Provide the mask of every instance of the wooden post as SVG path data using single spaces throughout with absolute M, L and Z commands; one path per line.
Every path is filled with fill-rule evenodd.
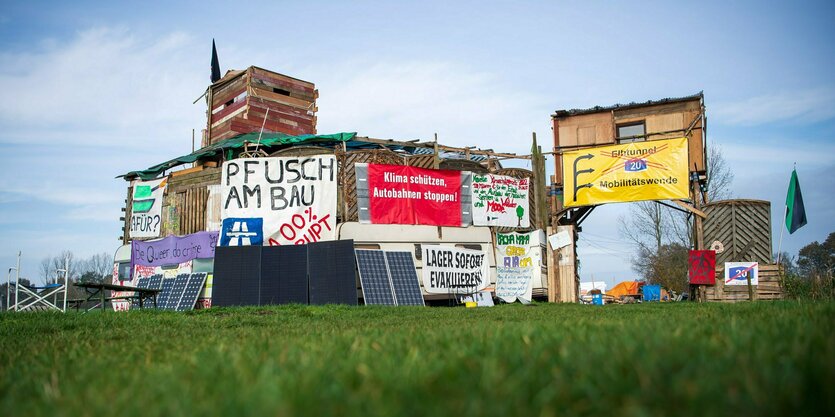
M 694 215 L 694 226 L 693 231 L 694 249 L 699 250 L 704 250 L 703 220 L 701 216 Z M 695 177 L 696 173 L 694 171 L 690 180 L 690 195 L 693 206 L 696 210 L 701 210 L 700 191 L 698 181 Z M 695 299 L 700 302 L 706 301 L 705 298 L 706 290 L 703 285 L 696 285 Z M 695 291 L 691 291 L 692 294 Z
M 547 300 L 550 303 L 554 303 L 558 301 L 559 289 L 559 278 L 557 272 L 557 265 L 554 263 L 557 262 L 557 257 L 555 254 L 555 248 L 551 247 L 550 243 L 546 238 L 547 254 L 547 261 L 548 265 L 547 272 L 547 283 L 548 281 Z M 550 236 L 554 233 L 554 229 L 548 225 L 546 236 Z
M 572 242 L 571 244 L 559 249 L 558 263 L 557 267 L 559 284 L 559 292 L 558 297 L 560 302 L 575 302 L 576 296 L 576 242 L 575 225 L 567 225 L 556 227 L 556 232 L 568 232 Z
M 438 143 L 438 136 L 436 132 L 434 135 L 434 149 L 433 168 L 435 169 L 439 169 L 440 167 L 440 161 Z

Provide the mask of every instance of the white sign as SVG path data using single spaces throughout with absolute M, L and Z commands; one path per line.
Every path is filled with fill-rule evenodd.
M 461 296 L 460 302 L 463 303 L 470 302 L 476 302 L 478 307 L 493 307 L 494 305 L 493 298 L 490 291 L 481 291 L 474 294 Z
M 333 154 L 302 157 L 242 158 L 224 162 L 222 167 L 221 190 L 221 230 L 219 246 L 272 245 L 303 244 L 336 239 L 337 163 Z
M 567 246 L 571 244 L 571 238 L 570 233 L 566 231 L 562 231 L 552 235 L 547 238 L 551 246 L 552 250 L 557 250 Z
M 532 295 L 533 279 L 540 277 L 541 265 L 541 250 L 538 236 L 540 231 L 525 233 L 497 233 L 495 253 L 497 267 L 496 296 L 507 302 L 514 302 L 517 298 L 520 302 L 527 303 L 531 301 Z
M 425 291 L 429 293 L 442 294 L 473 294 L 485 288 L 489 283 L 489 265 L 486 253 L 482 251 L 435 245 L 422 245 L 422 277 Z
M 133 186 L 129 235 L 132 238 L 140 238 L 159 237 L 160 233 L 161 217 L 161 209 L 167 178 L 157 179 L 159 180 L 147 181 L 136 181 Z
M 750 277 L 751 285 L 758 285 L 758 262 L 725 262 L 725 272 L 724 281 L 725 285 L 743 285 L 747 286 L 748 282 L 748 277 Z
M 487 226 L 530 227 L 529 214 L 529 201 L 528 197 L 530 184 L 530 178 L 519 179 L 506 176 L 488 174 L 484 175 L 474 173 L 472 177 L 472 216 L 474 225 Z

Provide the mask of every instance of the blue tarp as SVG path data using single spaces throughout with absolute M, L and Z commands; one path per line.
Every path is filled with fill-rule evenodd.
M 642 287 L 643 295 L 643 301 L 660 301 L 661 295 L 661 285 L 645 285 Z

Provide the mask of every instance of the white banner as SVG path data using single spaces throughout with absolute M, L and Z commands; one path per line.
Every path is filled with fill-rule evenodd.
M 725 262 L 725 274 L 724 279 L 725 285 L 743 285 L 747 286 L 748 282 L 748 278 L 750 275 L 751 285 L 758 285 L 758 262 Z
M 479 226 L 530 227 L 529 214 L 529 201 L 528 197 L 530 182 L 529 178 L 518 179 L 506 176 L 488 174 L 484 175 L 474 173 L 472 177 L 472 210 L 473 224 Z
M 219 246 L 272 245 L 302 244 L 335 239 L 337 191 L 337 162 L 332 154 L 302 157 L 242 158 L 223 162 L 221 185 L 221 212 L 222 222 Z
M 132 238 L 141 238 L 160 237 L 161 213 L 161 209 L 167 178 L 163 178 L 158 180 L 146 181 L 136 181 L 133 186 L 132 196 L 131 213 L 129 236 Z
M 435 245 L 422 245 L 422 275 L 424 290 L 429 293 L 442 294 L 472 294 L 484 289 L 489 283 L 489 263 L 486 253 L 482 251 Z
M 525 304 L 531 301 L 532 295 L 533 279 L 540 278 L 541 264 L 541 250 L 538 236 L 540 231 L 525 233 L 496 233 L 496 250 L 495 254 L 497 269 L 496 296 L 507 302 L 513 302 L 517 299 Z

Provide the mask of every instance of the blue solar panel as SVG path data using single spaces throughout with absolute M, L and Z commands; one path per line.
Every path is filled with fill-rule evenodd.
M 169 310 L 176 310 L 179 304 L 186 286 L 188 282 L 190 274 L 180 274 L 175 278 L 173 286 L 164 306 L 164 309 Z
M 165 308 L 173 287 L 175 279 L 173 278 L 167 278 L 169 279 L 162 278 L 161 291 L 158 295 L 157 300 L 157 309 L 163 309 Z
M 386 251 L 385 254 L 397 305 L 416 305 L 425 306 L 424 300 L 421 290 L 411 252 L 405 251 L 401 252 L 397 251 Z
M 150 277 L 140 277 L 138 280 L 136 285 L 134 286 L 141 288 L 146 288 L 150 279 Z
M 364 301 L 366 305 L 396 305 L 394 295 L 386 263 L 386 259 L 383 251 L 379 250 L 365 250 L 357 249 L 355 251 L 363 294 Z
M 193 273 L 189 275 L 188 280 L 179 303 L 176 308 L 176 311 L 188 311 L 193 309 L 199 295 L 202 290 L 206 280 L 207 273 L 203 272 L 201 273 Z
M 155 274 L 149 278 L 146 288 L 159 290 L 162 286 L 162 280 L 163 276 L 160 274 Z M 146 308 L 153 308 L 154 304 L 153 303 L 153 296 L 148 296 L 143 301 L 143 306 Z M 159 297 L 159 295 L 156 296 Z

